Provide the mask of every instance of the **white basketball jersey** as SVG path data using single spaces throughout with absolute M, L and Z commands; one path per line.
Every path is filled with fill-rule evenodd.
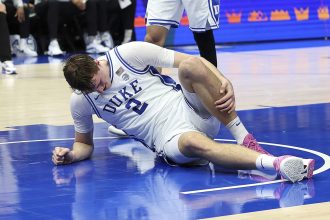
M 87 94 L 73 94 L 71 102 L 71 110 L 74 121 L 75 128 L 77 132 L 85 133 L 91 130 L 93 126 L 91 115 L 95 114 L 117 128 L 124 130 L 127 134 L 132 135 L 139 139 L 149 147 L 154 148 L 155 142 L 156 130 L 162 127 L 162 117 L 172 105 L 176 105 L 183 100 L 183 96 L 178 84 L 168 76 L 160 75 L 154 67 L 148 64 L 152 64 L 169 67 L 173 65 L 174 56 L 174 52 L 166 49 L 142 42 L 133 42 L 115 48 L 105 55 L 109 63 L 111 86 L 101 94 L 95 92 Z M 136 51 L 143 43 L 143 51 Z

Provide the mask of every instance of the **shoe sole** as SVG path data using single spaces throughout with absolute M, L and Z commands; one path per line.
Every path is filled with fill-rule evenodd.
M 295 182 L 297 182 L 303 179 L 306 175 L 304 174 L 306 170 L 305 171 L 304 166 L 303 159 L 295 157 L 289 157 L 284 159 L 281 161 L 280 168 L 280 173 L 282 177 L 283 178 L 288 180 L 294 183 Z

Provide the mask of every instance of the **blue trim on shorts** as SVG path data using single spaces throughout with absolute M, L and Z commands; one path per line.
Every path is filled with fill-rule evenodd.
M 148 19 L 148 23 L 152 25 L 158 24 L 161 25 L 169 25 L 174 28 L 175 28 L 179 27 L 180 23 L 174 20 L 170 20 L 156 19 Z
M 211 16 L 213 20 L 216 25 L 212 25 L 211 27 L 213 30 L 212 26 L 216 26 L 218 29 L 219 25 L 218 22 L 219 24 L 220 11 L 219 11 L 218 16 L 218 18 L 216 18 L 214 8 L 213 6 L 218 5 L 219 5 L 219 10 L 220 10 L 220 1 L 217 1 L 217 4 L 215 1 L 217 0 L 209 0 L 208 2 L 209 8 L 211 15 Z
M 208 29 L 204 28 L 196 28 L 188 27 L 194 32 L 204 32 Z M 212 29 L 216 29 L 220 28 L 216 25 L 211 25 L 213 26 L 210 26 L 210 29 L 214 30 Z

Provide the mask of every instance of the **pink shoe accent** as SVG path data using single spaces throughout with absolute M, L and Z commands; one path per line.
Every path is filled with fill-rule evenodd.
M 248 134 L 244 139 L 242 145 L 250 149 L 258 152 L 264 154 L 271 156 L 272 156 L 272 155 L 261 147 L 253 136 L 252 134 Z
M 307 172 L 305 177 L 308 179 L 310 179 L 313 175 L 313 173 L 315 165 L 315 160 L 311 159 L 303 159 L 304 164 L 304 168 L 305 168 Z

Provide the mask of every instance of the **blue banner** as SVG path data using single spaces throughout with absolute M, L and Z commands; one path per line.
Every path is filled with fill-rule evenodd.
M 222 0 L 220 7 L 220 28 L 214 31 L 214 35 L 217 43 L 244 42 L 283 40 L 310 39 L 315 38 L 326 38 L 330 36 L 330 21 L 329 16 L 330 0 L 235 0 Z M 171 30 L 167 43 L 167 45 L 182 45 L 195 44 L 192 34 L 188 26 L 188 21 L 186 15 L 184 14 L 179 28 Z M 144 40 L 145 28 L 144 19 L 146 8 L 147 0 L 137 0 L 137 6 L 135 22 L 137 36 L 137 40 Z

